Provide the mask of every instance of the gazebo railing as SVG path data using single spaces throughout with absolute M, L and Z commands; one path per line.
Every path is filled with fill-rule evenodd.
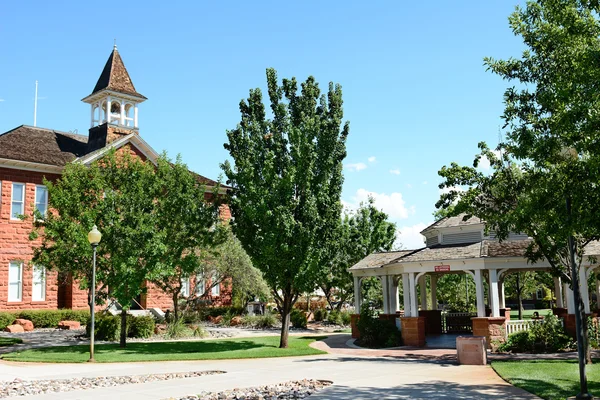
M 471 318 L 476 316 L 476 313 L 462 312 L 448 312 L 444 311 L 441 313 L 442 321 L 442 333 L 472 333 L 472 323 Z
M 506 321 L 506 338 L 511 334 L 515 333 L 529 330 L 533 325 L 543 322 L 543 318 L 538 319 L 524 320 L 512 320 Z M 561 317 L 561 323 L 564 328 L 564 321 Z

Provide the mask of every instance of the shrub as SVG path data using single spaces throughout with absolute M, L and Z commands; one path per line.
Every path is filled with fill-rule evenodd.
M 201 325 L 197 325 L 192 327 L 191 328 L 193 332 L 193 336 L 197 338 L 203 338 L 208 336 L 208 334 L 205 329 Z
M 95 325 L 94 334 L 96 340 L 117 341 L 120 336 L 121 321 L 119 315 L 115 316 L 107 313 L 100 313 L 95 315 Z M 87 322 L 86 320 L 86 334 L 89 338 L 91 328 L 90 319 L 89 317 Z
M 0 315 L 0 330 L 6 329 L 5 328 L 9 325 L 10 325 L 15 321 L 16 317 L 14 314 L 6 312 L 1 312 Z
M 176 339 L 193 336 L 193 331 L 187 326 L 185 324 L 180 318 L 178 321 L 170 322 L 172 323 L 167 324 L 167 328 L 165 334 L 166 337 L 172 339 Z
M 303 329 L 307 328 L 307 318 L 305 312 L 298 309 L 293 309 L 290 315 L 290 320 L 294 328 Z
M 90 317 L 90 310 L 75 310 L 65 309 L 63 310 L 56 310 L 61 312 L 61 320 L 77 321 L 84 325 L 87 323 Z
M 266 311 L 265 315 L 259 315 L 253 316 L 247 315 L 242 318 L 242 324 L 245 326 L 254 328 L 259 329 L 266 329 L 275 327 L 277 324 L 277 319 L 274 314 Z
M 347 311 L 344 311 L 340 312 L 341 321 L 343 326 L 349 326 L 351 323 L 351 313 Z
M 128 319 L 128 337 L 137 338 L 149 338 L 154 334 L 155 324 L 154 318 L 150 316 L 139 316 Z
M 30 320 L 33 324 L 35 328 L 52 328 L 57 327 L 62 318 L 63 313 L 62 310 L 23 310 L 18 313 L 18 318 Z
M 600 348 L 600 318 L 588 317 L 588 335 L 590 346 L 595 349 Z
M 327 310 L 324 308 L 317 308 L 314 312 L 314 320 L 317 321 L 322 321 L 326 319 L 327 317 Z
M 380 320 L 366 303 L 361 309 L 360 317 L 357 324 L 360 335 L 360 339 L 357 341 L 360 346 L 371 348 L 392 347 L 397 346 L 401 344 L 401 337 L 400 332 L 393 321 L 385 320 Z
M 505 343 L 500 345 L 498 351 L 517 352 L 529 352 L 538 353 L 557 352 L 567 350 L 573 348 L 574 344 L 571 338 L 566 334 L 559 318 L 549 313 L 542 321 L 532 324 L 529 330 L 515 333 L 510 335 Z

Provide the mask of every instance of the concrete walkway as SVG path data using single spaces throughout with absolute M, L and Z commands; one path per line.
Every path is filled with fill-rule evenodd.
M 333 385 L 310 397 L 311 400 L 340 399 L 537 399 L 533 395 L 509 385 L 497 376 L 489 366 L 458 366 L 448 353 L 438 353 L 434 350 L 401 349 L 393 350 L 369 350 L 348 348 L 342 344 L 348 340 L 349 335 L 336 335 L 323 342 L 318 342 L 314 345 L 331 353 L 326 355 L 302 357 L 242 360 L 102 364 L 41 364 L 0 362 L 0 381 L 9 381 L 15 379 L 62 379 L 80 377 L 112 376 L 191 371 L 222 370 L 227 374 L 147 383 L 34 396 L 27 396 L 27 400 L 42 399 L 129 399 L 161 399 L 193 394 L 203 391 L 217 391 L 278 383 L 290 380 L 309 378 L 334 381 Z

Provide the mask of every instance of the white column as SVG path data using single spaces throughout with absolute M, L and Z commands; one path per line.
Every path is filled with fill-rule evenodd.
M 137 104 L 138 103 L 134 104 L 134 128 L 138 128 L 138 108 Z
M 499 308 L 502 309 L 506 308 L 505 297 L 505 291 L 504 282 L 505 281 L 501 280 L 498 282 L 499 298 Z
M 389 288 L 388 292 L 390 297 L 390 314 L 394 314 L 399 309 L 398 306 L 398 286 L 396 282 L 395 284 L 395 277 L 389 275 L 388 280 Z
M 581 296 L 584 306 L 584 310 L 586 314 L 590 314 L 590 309 L 589 290 L 587 276 L 585 267 L 581 266 L 579 269 L 579 273 L 580 287 Z
M 94 125 L 94 113 L 95 105 L 93 104 L 91 104 L 91 123 L 90 127 L 93 127 Z
M 355 313 L 358 314 L 360 313 L 361 303 L 361 278 L 356 276 L 354 276 L 354 295 Z
M 389 292 L 388 277 L 384 275 L 379 277 L 381 282 L 383 299 L 383 313 L 385 314 L 389 314 L 389 302 L 390 304 Z
M 559 308 L 563 308 L 564 306 L 563 299 L 563 295 L 561 279 L 560 277 L 554 277 L 554 294 L 556 298 L 556 307 Z
M 421 309 L 424 310 L 428 310 L 427 302 L 426 275 L 422 275 L 419 279 L 420 295 L 420 301 Z
M 600 280 L 596 280 L 596 302 L 597 310 L 600 309 Z M 597 274 L 596 276 L 598 276 Z
M 416 294 L 416 288 L 415 273 L 410 271 L 409 276 L 409 281 L 410 303 L 410 317 L 418 317 L 418 310 Z
M 120 115 L 120 124 L 121 126 L 125 126 L 125 105 L 124 101 L 121 102 Z
M 484 298 L 484 291 L 481 270 L 477 269 L 474 271 L 475 279 L 476 289 L 476 293 L 477 317 L 486 317 Z
M 408 317 L 408 315 L 409 317 L 411 312 L 410 297 L 410 292 L 409 288 L 410 286 L 409 279 L 409 275 L 408 273 L 404 273 L 402 274 L 403 294 L 403 304 L 404 316 Z
M 430 280 L 431 300 L 431 309 L 433 310 L 437 310 L 437 275 L 430 275 Z
M 106 121 L 109 125 L 111 121 L 111 98 L 109 95 L 107 98 L 106 119 Z
M 565 285 L 564 283 L 564 288 L 565 296 L 567 304 L 567 308 L 568 314 L 575 314 L 575 309 L 576 311 L 574 300 L 574 296 L 573 292 L 566 283 Z
M 499 297 L 498 284 L 497 269 L 491 269 L 488 271 L 489 275 L 489 291 L 491 314 L 492 317 L 500 317 L 499 306 Z

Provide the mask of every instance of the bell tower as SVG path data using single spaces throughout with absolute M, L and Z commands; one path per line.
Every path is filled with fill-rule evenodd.
M 91 151 L 105 146 L 112 141 L 132 133 L 138 133 L 138 105 L 146 100 L 146 97 L 137 92 L 127 71 L 115 44 L 113 49 L 91 94 L 84 98 L 83 102 L 90 104 L 91 108 L 91 123 L 88 143 Z

